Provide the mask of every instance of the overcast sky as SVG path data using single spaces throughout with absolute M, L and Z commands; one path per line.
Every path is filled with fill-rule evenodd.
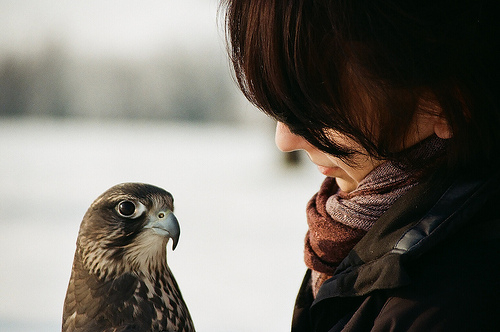
M 216 21 L 218 0 L 0 0 L 0 51 L 4 52 L 13 50 L 27 52 L 39 49 L 48 42 L 62 45 L 72 52 L 84 55 L 116 54 L 128 56 L 140 56 L 164 50 L 169 47 L 200 48 L 218 44 L 222 45 L 222 35 Z

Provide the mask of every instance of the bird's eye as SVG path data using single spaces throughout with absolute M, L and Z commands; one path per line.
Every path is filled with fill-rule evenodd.
M 122 216 L 129 217 L 133 216 L 134 213 L 136 209 L 136 207 L 134 203 L 130 201 L 123 201 L 118 204 L 118 211 Z
M 137 218 L 143 214 L 146 210 L 146 208 L 141 202 L 137 201 L 125 200 L 121 200 L 116 206 L 116 210 L 119 215 L 126 218 L 133 219 Z
M 134 217 L 134 215 L 136 208 L 134 202 L 128 201 L 121 201 L 116 208 L 116 209 L 121 216 L 131 218 L 129 217 Z

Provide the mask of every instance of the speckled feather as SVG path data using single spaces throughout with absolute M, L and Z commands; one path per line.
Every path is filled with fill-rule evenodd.
M 122 184 L 112 188 L 99 197 L 88 210 L 81 224 L 71 275 L 64 305 L 62 328 L 63 332 L 103 331 L 116 332 L 168 331 L 187 332 L 195 330 L 187 307 L 176 282 L 166 262 L 166 250 L 167 238 L 155 234 L 150 230 L 143 227 L 151 213 L 162 208 L 173 210 L 173 198 L 168 192 L 153 186 L 142 184 Z M 132 220 L 120 217 L 116 211 L 116 205 L 122 200 L 130 200 L 142 203 L 147 210 L 140 216 Z

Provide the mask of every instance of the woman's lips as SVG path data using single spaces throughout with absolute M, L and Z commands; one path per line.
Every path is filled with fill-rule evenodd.
M 319 172 L 326 176 L 333 177 L 338 176 L 338 175 L 340 168 L 338 167 L 327 167 L 325 166 L 317 165 Z

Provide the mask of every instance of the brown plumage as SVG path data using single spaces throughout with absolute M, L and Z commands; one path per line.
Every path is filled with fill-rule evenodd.
M 175 249 L 180 232 L 177 220 L 173 214 L 173 198 L 171 194 L 160 188 L 150 185 L 138 183 L 125 183 L 113 187 L 97 198 L 90 207 L 84 217 L 80 227 L 71 275 L 64 304 L 62 332 L 104 331 L 109 332 L 175 331 L 182 332 L 194 331 L 193 323 L 178 286 L 167 264 L 166 257 L 166 243 L 171 238 Z

